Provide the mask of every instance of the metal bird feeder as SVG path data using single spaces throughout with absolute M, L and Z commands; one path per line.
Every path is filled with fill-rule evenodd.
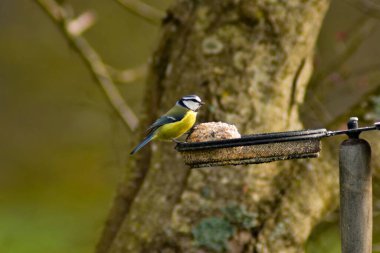
M 347 135 L 348 139 L 341 143 L 339 157 L 340 191 L 340 204 L 341 208 L 340 219 L 342 247 L 342 253 L 372 253 L 372 180 L 370 164 L 371 156 L 371 148 L 367 141 L 359 138 L 360 133 L 367 131 L 380 130 L 380 121 L 371 126 L 363 127 L 358 127 L 358 118 L 352 116 L 347 124 L 347 130 L 331 131 L 324 129 L 305 130 L 247 135 L 238 138 L 208 141 L 179 143 L 176 148 L 182 155 L 186 164 L 193 168 L 207 167 L 228 165 L 251 164 L 264 163 L 282 160 L 318 157 L 321 150 L 321 139 L 338 135 Z

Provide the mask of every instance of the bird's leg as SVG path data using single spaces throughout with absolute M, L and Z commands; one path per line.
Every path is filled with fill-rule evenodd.
M 191 129 L 184 133 L 185 136 L 186 134 L 186 138 L 184 139 L 188 140 L 186 139 L 191 135 L 194 130 L 192 127 Z

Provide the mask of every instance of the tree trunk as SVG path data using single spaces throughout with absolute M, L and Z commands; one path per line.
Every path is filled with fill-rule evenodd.
M 321 159 L 310 161 L 286 162 L 240 167 L 209 168 L 189 171 L 170 143 L 156 143 L 151 145 L 153 152 L 147 146 L 130 165 L 129 175 L 119 193 L 98 247 L 98 252 L 156 252 L 211 252 L 226 249 L 230 252 L 303 252 L 303 246 L 312 228 L 325 213 L 336 205 L 337 189 L 337 175 L 332 162 L 334 155 L 325 149 L 326 156 Z M 161 42 L 153 58 L 147 86 L 145 108 L 147 125 L 172 106 L 179 97 L 188 94 L 197 94 L 208 104 L 201 109 L 199 121 L 222 121 L 236 125 L 242 134 L 302 129 L 298 111 L 303 102 L 306 86 L 312 72 L 313 49 L 324 16 L 329 4 L 329 0 L 291 1 L 247 0 L 219 0 L 199 1 L 182 0 L 173 5 L 163 23 Z M 249 225 L 229 221 L 232 231 L 227 244 L 222 240 L 219 245 L 209 245 L 207 241 L 194 240 L 192 233 L 201 230 L 193 230 L 207 218 L 214 217 L 225 222 L 226 210 L 238 210 L 250 219 Z M 202 247 L 203 251 L 197 251 L 197 247 Z

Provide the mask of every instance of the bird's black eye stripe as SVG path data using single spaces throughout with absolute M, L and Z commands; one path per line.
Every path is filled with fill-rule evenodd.
M 181 106 L 186 107 L 187 107 L 183 102 L 183 100 L 180 100 L 179 103 Z
M 185 99 L 180 99 L 183 101 L 190 101 L 200 103 L 200 101 L 196 99 L 192 98 L 189 98 Z

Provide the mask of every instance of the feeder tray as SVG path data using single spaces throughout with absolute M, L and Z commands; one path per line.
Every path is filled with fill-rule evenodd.
M 258 134 L 241 136 L 241 138 L 236 138 L 218 140 L 194 142 L 187 142 L 177 144 L 176 148 L 182 155 L 186 164 L 193 168 L 230 165 L 253 164 L 272 162 L 273 161 L 306 158 L 314 158 L 318 157 L 321 150 L 321 138 L 344 134 L 351 136 L 357 136 L 362 132 L 374 130 L 380 130 L 380 122 L 376 122 L 373 126 L 359 128 L 357 124 L 357 117 L 351 117 L 349 123 L 355 125 L 352 129 L 333 131 L 329 131 L 325 129 L 317 129 L 293 131 L 269 133 Z M 204 123 L 207 124 L 216 124 L 214 123 Z M 207 137 L 201 136 L 201 139 Z M 229 124 L 221 123 L 227 125 Z
M 240 138 L 202 142 L 184 143 L 180 143 L 175 147 L 182 155 L 186 164 L 193 168 L 216 166 L 265 163 L 279 160 L 283 160 L 303 158 L 311 158 L 318 157 L 321 148 L 320 139 L 326 135 L 327 129 L 316 129 L 314 130 L 307 130 L 283 132 L 247 135 Z

